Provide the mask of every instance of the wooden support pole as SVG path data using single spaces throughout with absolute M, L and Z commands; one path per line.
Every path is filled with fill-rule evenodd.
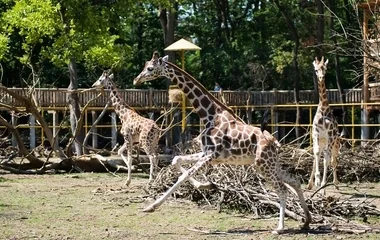
M 30 135 L 30 149 L 34 149 L 36 146 L 36 134 L 35 123 L 36 121 L 34 115 L 30 115 L 29 117 Z
M 364 9 L 363 14 L 363 49 L 364 47 L 363 56 L 363 86 L 362 91 L 363 97 L 361 117 L 362 126 L 361 129 L 361 138 L 362 140 L 369 139 L 369 127 L 365 125 L 369 123 L 368 108 L 367 104 L 369 101 L 369 92 L 368 85 L 369 77 L 367 59 L 367 50 L 368 30 L 368 14 L 369 14 L 366 9 Z M 361 143 L 365 144 L 365 141 Z
M 182 134 L 185 131 L 187 123 L 186 125 L 186 97 L 184 93 L 182 91 L 182 101 L 181 105 L 182 109 Z M 185 70 L 184 63 L 184 50 L 181 50 L 181 58 L 182 66 L 182 70 Z
M 54 146 L 58 147 L 59 141 L 59 136 L 57 136 L 58 132 L 58 118 L 57 111 L 53 110 L 48 110 L 48 113 L 51 114 L 52 114 L 53 121 L 52 125 L 53 124 L 52 128 L 53 138 L 55 139 Z
M 94 127 L 92 130 L 92 137 L 91 135 L 92 139 L 92 147 L 96 149 L 97 147 L 98 149 L 98 134 L 97 127 Z M 93 110 L 94 111 L 91 111 L 92 124 L 94 125 L 95 122 L 98 116 L 97 112 Z
M 13 127 L 16 127 L 17 125 L 17 118 L 13 113 L 11 116 L 11 120 Z M 15 134 L 12 134 L 12 138 L 11 143 L 12 141 L 12 146 L 16 147 L 18 144 L 15 136 L 13 135 Z
M 111 126 L 112 124 L 111 129 L 112 129 L 111 131 L 112 141 L 111 139 L 112 147 L 113 149 L 116 145 L 117 141 L 117 116 L 115 112 L 112 112 L 111 115 Z

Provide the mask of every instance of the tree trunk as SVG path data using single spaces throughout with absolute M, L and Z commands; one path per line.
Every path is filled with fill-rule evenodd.
M 296 126 L 295 130 L 296 134 L 296 138 L 299 139 L 300 135 L 300 131 L 299 127 L 297 127 L 300 121 L 301 116 L 300 111 L 300 107 L 297 105 L 300 101 L 299 90 L 300 80 L 300 76 L 298 64 L 298 54 L 300 42 L 298 32 L 294 24 L 294 22 L 289 14 L 291 11 L 284 6 L 280 5 L 279 0 L 274 0 L 275 5 L 276 5 L 284 18 L 291 34 L 294 43 L 293 52 L 293 56 L 292 65 L 294 77 L 294 98 L 296 105 L 297 103 L 296 112 Z
M 342 77 L 341 76 L 340 59 L 338 54 L 334 54 L 335 73 L 336 79 L 337 88 L 338 88 L 340 94 L 340 98 L 342 103 L 345 104 L 346 102 L 344 90 L 341 85 L 341 81 Z M 335 32 L 335 21 L 334 23 L 335 17 L 331 15 L 330 18 L 330 29 L 334 47 L 334 50 L 338 48 L 337 38 Z M 342 120 L 343 124 L 347 123 L 348 122 L 347 111 L 347 107 L 344 105 L 342 107 L 343 116 Z M 336 1 L 332 0 L 329 0 L 329 5 L 330 9 L 334 14 L 336 11 Z M 341 132 L 345 133 L 343 135 L 349 134 L 348 133 L 344 126 Z
M 70 111 L 70 121 L 71 129 L 74 139 L 74 145 L 76 157 L 77 156 L 83 155 L 82 146 L 84 138 L 84 129 L 78 125 L 78 121 L 81 115 L 80 109 L 80 105 L 78 96 L 77 92 L 78 86 L 78 82 L 76 64 L 76 60 L 72 57 L 68 65 L 70 79 L 70 83 L 68 87 L 67 101 L 69 105 Z
M 174 43 L 174 34 L 177 22 L 177 17 L 178 3 L 174 2 L 172 7 L 168 8 L 160 8 L 160 13 L 159 17 L 163 31 L 165 48 Z M 174 127 L 171 131 L 167 131 L 166 136 L 166 144 L 169 145 L 179 142 L 179 138 L 181 130 L 180 127 Z M 170 62 L 175 63 L 175 56 L 176 56 L 174 51 L 165 51 L 165 54 L 168 55 Z M 172 82 L 168 79 L 166 81 L 167 90 Z M 177 117 L 174 123 L 180 122 L 182 120 Z M 172 119 L 168 119 L 169 123 Z M 171 139 L 170 133 L 172 133 L 172 137 Z M 181 116 L 181 113 L 176 115 Z
M 177 15 L 178 3 L 174 3 L 173 7 L 172 7 L 168 9 L 164 8 L 160 9 L 160 14 L 159 16 L 161 24 L 163 31 L 164 42 L 165 48 L 173 43 L 174 43 L 174 34 L 176 26 L 177 20 Z M 173 51 L 167 51 L 165 52 L 169 57 L 169 61 L 173 63 L 175 63 L 175 52 Z M 169 83 L 170 85 L 170 80 Z
M 321 59 L 321 58 L 324 54 L 323 48 L 324 36 L 324 5 L 322 1 L 323 0 L 316 0 L 316 4 L 318 13 L 317 18 L 316 35 L 317 41 L 317 45 L 315 49 L 315 53 L 317 58 Z M 316 104 L 317 102 L 318 104 L 319 100 L 318 81 L 316 76 L 317 75 L 313 74 L 314 88 L 314 100 Z

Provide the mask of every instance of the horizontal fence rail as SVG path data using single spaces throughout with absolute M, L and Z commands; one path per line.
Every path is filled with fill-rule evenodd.
M 232 106 L 263 105 L 273 105 L 294 104 L 294 91 L 289 90 L 254 91 L 229 91 L 217 92 L 211 91 L 212 94 L 219 98 L 222 97 L 227 105 Z M 119 89 L 121 96 L 130 107 L 140 107 L 157 108 L 170 106 L 167 90 L 139 89 Z M 59 88 L 55 89 L 47 88 L 36 88 L 34 94 L 37 105 L 41 107 L 64 107 L 68 105 L 67 98 L 68 92 L 66 88 Z M 101 90 L 91 89 L 77 89 L 80 104 L 84 105 L 95 98 L 89 105 L 91 107 L 101 107 L 107 104 L 109 96 L 109 91 L 105 90 L 100 97 L 96 98 L 101 92 Z M 343 96 L 347 103 L 360 103 L 362 100 L 362 89 L 346 89 Z M 0 103 L 10 105 L 16 107 L 22 107 L 23 104 L 2 90 L 0 90 Z M 314 103 L 317 98 L 316 92 L 312 90 L 299 90 L 301 103 Z M 338 89 L 331 89 L 327 91 L 328 97 L 330 103 L 341 103 L 341 97 Z M 25 97 L 29 97 L 30 93 L 28 89 L 16 88 L 8 88 L 13 91 Z M 377 96 L 377 92 L 373 90 L 373 94 Z

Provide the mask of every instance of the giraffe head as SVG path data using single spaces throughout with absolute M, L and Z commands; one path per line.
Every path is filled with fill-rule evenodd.
M 156 50 L 153 54 L 153 55 L 151 60 L 146 62 L 144 68 L 140 74 L 134 79 L 133 84 L 136 85 L 140 84 L 144 82 L 153 80 L 159 77 L 164 76 L 164 71 L 165 65 L 168 60 L 168 56 L 163 57 L 159 57 L 159 55 L 157 51 Z
M 313 63 L 314 68 L 316 76 L 317 76 L 319 82 L 325 81 L 324 80 L 324 78 L 326 73 L 328 61 L 328 58 L 324 63 L 324 57 L 322 57 L 321 61 L 318 61 L 317 57 L 316 57 Z
M 99 78 L 92 86 L 94 89 L 94 87 L 97 88 L 107 87 L 108 83 L 113 80 L 114 75 L 109 73 L 109 71 L 105 70 L 107 71 L 103 71 L 102 75 Z

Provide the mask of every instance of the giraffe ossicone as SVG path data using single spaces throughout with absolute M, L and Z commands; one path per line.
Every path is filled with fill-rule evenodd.
M 314 187 L 314 178 L 316 187 L 323 187 L 326 185 L 327 177 L 327 170 L 329 165 L 331 164 L 333 171 L 333 182 L 336 188 L 338 188 L 337 165 L 337 159 L 340 147 L 340 138 L 338 124 L 329 106 L 325 81 L 325 75 L 327 70 L 328 58 L 325 62 L 323 56 L 320 62 L 316 57 L 313 63 L 314 69 L 318 82 L 319 102 L 318 107 L 313 120 L 312 128 L 313 150 L 314 159 L 312 172 L 311 173 L 307 188 L 310 190 Z M 324 161 L 322 182 L 321 183 L 320 176 L 319 164 L 322 152 L 324 156 Z M 326 188 L 322 188 L 323 196 L 326 192 Z
M 128 106 L 126 104 L 124 100 L 119 93 L 113 81 L 114 75 L 109 73 L 108 71 L 104 71 L 97 81 L 91 86 L 96 88 L 103 87 L 110 91 L 110 98 L 115 111 L 119 118 L 122 124 L 120 132 L 124 139 L 124 144 L 119 148 L 118 153 L 120 155 L 127 166 L 128 170 L 128 176 L 125 185 L 129 185 L 131 181 L 132 157 L 132 151 L 135 144 L 138 144 L 138 147 L 144 150 L 150 161 L 150 166 L 149 181 L 152 181 L 154 177 L 154 169 L 158 163 L 158 154 L 157 156 L 159 137 L 160 139 L 161 130 L 158 126 L 155 121 L 141 116 Z M 126 150 L 127 156 L 123 155 Z
M 144 211 L 151 212 L 158 208 L 184 181 L 189 180 L 195 187 L 204 186 L 192 177 L 198 170 L 208 164 L 221 164 L 244 165 L 254 164 L 256 172 L 266 179 L 268 183 L 273 186 L 279 197 L 279 220 L 276 232 L 281 232 L 284 228 L 284 222 L 287 192 L 287 185 L 294 189 L 298 196 L 305 215 L 304 229 L 308 229 L 312 219 L 301 188 L 300 182 L 281 167 L 278 157 L 278 142 L 268 131 L 263 131 L 259 128 L 246 124 L 237 117 L 234 112 L 214 96 L 201 84 L 186 72 L 174 64 L 169 62 L 166 57 L 160 58 L 157 52 L 154 52 L 151 60 L 146 62 L 145 66 L 141 73 L 133 80 L 134 84 L 140 84 L 140 83 L 153 80 L 159 77 L 167 77 L 182 90 L 189 100 L 204 126 L 204 131 L 200 134 L 201 146 L 202 151 L 195 154 L 174 157 L 173 162 L 179 169 L 182 173 L 175 184 L 153 203 L 144 209 Z M 192 167 L 188 169 L 184 169 L 180 164 L 185 163 L 193 163 Z

